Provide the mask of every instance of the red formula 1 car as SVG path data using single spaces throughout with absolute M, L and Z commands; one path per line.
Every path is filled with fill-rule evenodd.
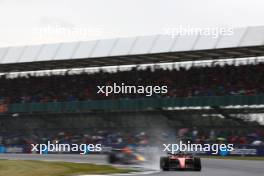
M 160 167 L 163 171 L 176 170 L 186 170 L 201 171 L 201 159 L 190 154 L 188 154 L 180 152 L 181 153 L 173 154 L 168 154 L 168 156 L 160 158 Z

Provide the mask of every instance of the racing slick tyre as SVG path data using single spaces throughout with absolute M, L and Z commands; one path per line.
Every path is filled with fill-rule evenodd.
M 114 153 L 110 153 L 108 156 L 108 160 L 110 164 L 113 164 L 117 162 L 117 158 L 115 154 Z
M 194 159 L 194 170 L 197 171 L 201 171 L 201 159 L 196 157 Z
M 161 157 L 160 160 L 160 168 L 164 171 L 168 171 L 169 169 L 169 158 L 167 157 Z

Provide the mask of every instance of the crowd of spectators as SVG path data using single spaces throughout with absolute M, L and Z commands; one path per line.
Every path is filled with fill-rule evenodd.
M 104 99 L 133 98 L 142 97 L 142 94 L 111 94 L 107 97 L 102 94 L 97 94 L 98 89 L 97 86 L 118 84 L 124 83 L 127 85 L 139 86 L 137 85 L 147 86 L 151 85 L 156 86 L 168 86 L 168 93 L 161 95 L 152 95 L 155 96 L 180 97 L 203 96 L 243 95 L 255 95 L 264 93 L 264 63 L 260 63 L 256 65 L 245 65 L 237 66 L 233 65 L 217 66 L 197 67 L 173 69 L 167 69 L 157 68 L 153 70 L 149 68 L 142 70 L 135 68 L 128 71 L 120 71 L 113 73 L 102 71 L 95 73 L 84 73 L 72 75 L 68 74 L 63 75 L 41 76 L 27 76 L 10 79 L 5 76 L 0 76 L 0 103 L 19 103 L 42 102 L 78 101 L 80 100 L 99 99 Z
M 89 143 L 97 144 L 101 144 L 104 146 L 129 145 L 145 146 L 152 145 L 162 145 L 163 143 L 174 142 L 179 140 L 186 141 L 190 141 L 193 143 L 202 143 L 200 144 L 209 143 L 229 143 L 239 145 L 243 145 L 247 144 L 254 145 L 264 145 L 264 133 L 263 129 L 249 130 L 239 129 L 241 130 L 223 129 L 210 129 L 198 128 L 194 127 L 192 128 L 181 128 L 176 130 L 164 131 L 163 132 L 159 131 L 155 133 L 147 131 L 129 132 L 125 132 L 121 130 L 116 131 L 106 130 L 99 130 L 86 132 L 82 132 L 78 131 L 72 132 L 61 131 L 45 133 L 38 132 L 34 133 L 9 136 L 8 135 L 0 136 L 0 145 L 26 145 L 43 143 L 44 145 L 48 141 L 55 143 L 55 140 L 62 144 L 91 144 Z

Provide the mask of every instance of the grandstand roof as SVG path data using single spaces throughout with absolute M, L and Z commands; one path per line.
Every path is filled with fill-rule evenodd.
M 35 45 L 30 46 L 10 47 L 0 48 L 0 72 L 23 71 L 44 70 L 55 69 L 76 68 L 102 66 L 154 63 L 185 61 L 215 59 L 236 58 L 260 56 L 264 56 L 264 26 L 259 26 L 255 27 L 235 28 L 233 35 L 221 35 L 216 37 L 201 35 L 177 36 L 173 37 L 169 35 L 163 35 L 145 36 L 129 38 L 122 38 L 88 41 L 81 41 L 69 43 L 62 43 Z

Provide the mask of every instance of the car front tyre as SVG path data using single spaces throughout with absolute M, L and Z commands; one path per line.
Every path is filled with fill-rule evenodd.
M 169 169 L 169 159 L 166 157 L 161 157 L 160 160 L 160 168 L 164 171 L 168 171 Z

